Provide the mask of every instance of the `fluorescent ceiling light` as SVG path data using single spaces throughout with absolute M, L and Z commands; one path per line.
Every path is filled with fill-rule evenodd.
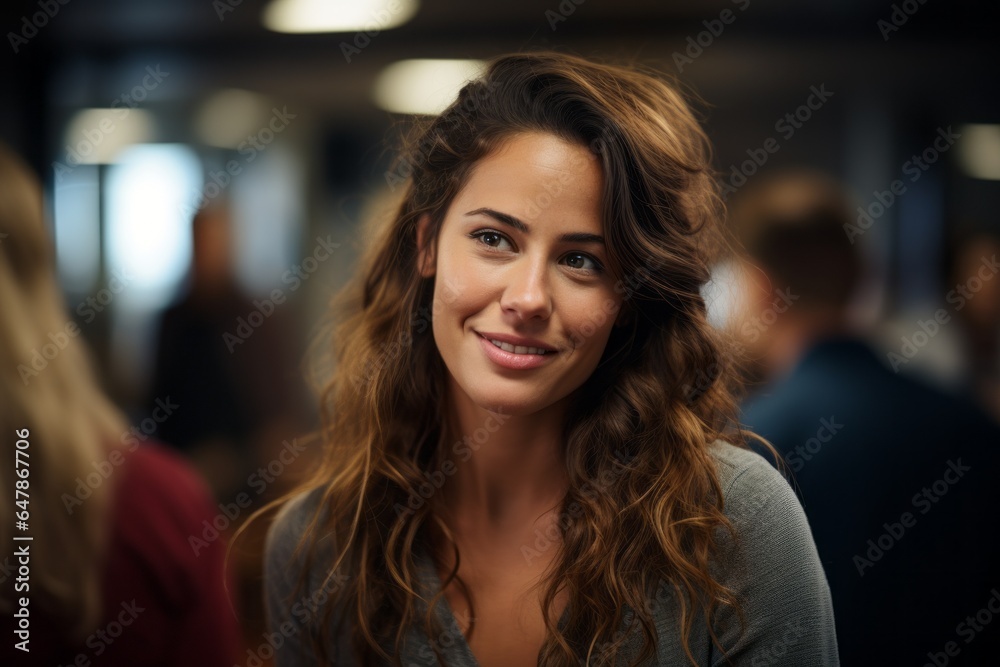
M 146 110 L 132 109 L 123 106 L 118 108 L 101 108 L 83 109 L 76 114 L 69 123 L 65 137 L 65 160 L 59 161 L 71 164 L 107 164 L 115 162 L 119 154 L 123 149 L 136 144 L 149 143 L 154 140 L 154 122 L 152 114 Z
M 200 140 L 207 145 L 223 148 L 235 149 L 266 125 L 270 111 L 268 100 L 263 96 L 249 91 L 236 89 L 225 89 L 215 93 L 202 105 L 196 117 L 195 128 Z
M 974 178 L 989 180 L 1000 180 L 1000 125 L 992 124 L 967 124 L 959 128 L 958 159 L 964 172 Z
M 277 32 L 299 33 L 373 31 L 393 28 L 403 24 L 414 16 L 419 6 L 418 0 L 273 0 L 265 9 L 262 20 L 266 28 Z
M 452 103 L 463 85 L 481 75 L 485 68 L 485 61 L 476 60 L 414 59 L 400 61 L 389 66 L 380 73 L 375 85 L 374 95 L 376 103 L 382 108 L 395 113 L 437 115 Z

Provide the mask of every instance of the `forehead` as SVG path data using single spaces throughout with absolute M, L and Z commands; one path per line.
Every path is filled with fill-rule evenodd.
M 573 227 L 568 231 L 587 231 L 599 233 L 602 228 L 603 175 L 598 157 L 585 146 L 547 133 L 532 132 L 513 135 L 496 150 L 477 162 L 463 188 L 457 195 L 452 209 L 460 216 L 469 210 L 481 207 L 494 208 L 541 227 Z

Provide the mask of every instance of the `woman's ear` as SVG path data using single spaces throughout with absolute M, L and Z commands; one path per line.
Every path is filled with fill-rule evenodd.
M 424 213 L 417 222 L 418 271 L 422 277 L 429 277 L 434 275 L 436 267 L 436 256 L 435 252 L 436 240 L 434 245 L 427 246 L 428 234 L 428 230 L 430 223 L 430 216 Z

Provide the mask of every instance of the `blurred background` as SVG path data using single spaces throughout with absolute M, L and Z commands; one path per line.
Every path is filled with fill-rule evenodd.
M 436 102 L 435 93 L 475 71 L 475 62 L 428 71 L 400 70 L 400 62 L 417 59 L 482 59 L 514 49 L 553 48 L 611 59 L 640 61 L 672 74 L 702 98 L 719 171 L 731 182 L 769 137 L 780 146 L 756 172 L 791 166 L 820 167 L 844 181 L 866 209 L 897 178 L 908 188 L 858 239 L 878 262 L 880 282 L 876 308 L 882 318 L 913 319 L 908 312 L 935 305 L 947 291 L 957 243 L 976 233 L 1000 230 L 1000 128 L 998 116 L 996 8 L 988 3 L 783 2 L 779 1 L 655 2 L 651 0 L 473 3 L 426 0 L 318 2 L 59 0 L 5 3 L 4 95 L 0 108 L 0 136 L 37 168 L 45 182 L 61 277 L 72 310 L 101 292 L 118 270 L 131 278 L 121 291 L 77 312 L 83 332 L 107 365 L 111 393 L 127 405 L 149 388 L 155 356 L 155 320 L 188 286 L 193 250 L 190 221 L 199 204 L 227 201 L 231 209 L 233 274 L 240 288 L 253 299 L 283 287 L 298 333 L 322 310 L 333 287 L 351 272 L 357 223 L 399 180 L 386 177 L 394 150 L 390 131 L 405 113 Z M 282 276 L 312 252 L 319 235 L 342 245 L 293 294 Z M 906 365 L 955 382 L 961 359 L 930 348 Z M 932 146 L 941 127 L 960 135 L 913 183 L 903 164 Z M 813 86 L 831 92 L 804 121 L 776 123 L 806 103 Z
M 317 416 L 298 364 L 333 291 L 351 274 L 363 237 L 363 221 L 389 206 L 405 174 L 392 171 L 396 132 L 411 113 L 436 113 L 487 58 L 512 50 L 553 49 L 611 60 L 643 63 L 672 75 L 703 102 L 700 107 L 727 195 L 737 195 L 765 173 L 805 168 L 823 171 L 845 185 L 854 199 L 848 239 L 862 250 L 871 268 L 852 315 L 887 365 L 901 355 L 893 370 L 961 395 L 1000 418 L 1000 286 L 987 259 L 1000 248 L 1000 49 L 997 5 L 983 2 L 791 2 L 787 0 L 509 0 L 497 3 L 424 0 L 39 0 L 4 3 L 0 15 L 5 36 L 0 137 L 29 162 L 43 181 L 48 220 L 55 243 L 59 278 L 69 310 L 97 357 L 106 389 L 145 437 L 168 442 L 187 454 L 206 477 L 220 502 L 246 490 L 256 504 L 292 485 L 311 454 L 280 465 L 281 475 L 260 475 Z M 739 309 L 739 280 L 720 267 L 711 313 L 721 323 Z M 247 580 L 247 643 L 260 636 L 255 581 Z M 168 397 L 178 407 L 162 422 L 148 418 Z M 920 325 L 942 308 L 949 318 L 930 334 Z

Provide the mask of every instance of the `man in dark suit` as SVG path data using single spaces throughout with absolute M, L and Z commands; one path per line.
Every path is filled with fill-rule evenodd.
M 734 206 L 734 219 L 750 255 L 751 295 L 783 290 L 791 304 L 778 313 L 771 298 L 758 298 L 755 316 L 744 323 L 742 340 L 759 361 L 762 384 L 744 405 L 742 422 L 775 445 L 802 501 L 831 587 L 842 663 L 846 665 L 954 665 L 993 664 L 1000 638 L 1000 558 L 992 490 L 1000 481 L 997 452 L 1000 447 L 1000 427 L 970 403 L 897 374 L 869 347 L 851 325 L 850 306 L 864 271 L 860 249 L 843 230 L 854 221 L 851 209 L 838 186 L 825 178 L 800 174 L 766 181 Z M 947 324 L 924 322 L 927 329 Z

